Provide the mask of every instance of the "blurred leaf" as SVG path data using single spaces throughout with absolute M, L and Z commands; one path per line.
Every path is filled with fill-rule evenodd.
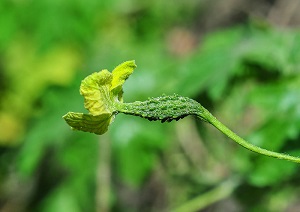
M 70 211 L 79 212 L 81 211 L 80 208 L 77 203 L 77 200 L 75 199 L 73 194 L 74 194 L 72 190 L 69 190 L 65 188 L 63 189 L 58 189 L 44 201 L 43 202 L 39 208 L 40 211 L 50 212 L 54 212 L 58 210 Z
M 294 31 L 278 31 L 270 28 L 266 30 L 261 30 L 253 29 L 252 34 L 253 34 L 250 38 L 245 44 L 244 48 L 246 49 L 244 59 L 249 62 L 256 64 L 262 67 L 266 70 L 274 70 L 282 73 L 285 75 L 297 74 L 300 70 L 300 64 L 298 59 L 300 58 L 300 44 L 299 40 L 300 36 L 300 32 Z
M 126 182 L 134 186 L 139 186 L 145 179 L 148 174 L 155 164 L 157 159 L 157 153 L 165 147 L 167 143 L 166 136 L 164 132 L 165 127 L 160 126 L 160 123 L 152 122 L 135 117 L 128 117 L 117 117 L 118 121 L 114 125 L 111 130 L 115 131 L 114 136 L 114 146 L 116 161 L 115 159 L 116 170 L 120 177 Z
M 244 29 L 241 27 L 237 27 L 210 34 L 203 42 L 203 46 L 201 46 L 198 53 L 180 69 L 180 81 L 178 81 L 177 90 L 183 92 L 183 95 L 189 96 L 194 95 L 201 90 L 207 89 L 213 99 L 219 98 L 222 93 L 222 91 L 226 86 L 231 76 L 238 70 L 240 61 L 239 60 L 240 55 L 239 44 L 243 38 Z
M 5 74 L 10 82 L 9 87 L 9 92 L 7 92 L 2 96 L 3 100 L 0 105 L 2 112 L 6 117 L 11 116 L 12 120 L 16 120 L 20 126 L 15 126 L 16 133 L 10 135 L 5 133 L 0 139 L 0 144 L 18 141 L 25 123 L 27 119 L 35 109 L 34 104 L 45 89 L 50 85 L 67 85 L 74 77 L 79 60 L 79 55 L 75 52 L 67 47 L 55 48 L 43 55 L 37 56 L 33 48 L 28 46 L 28 43 L 21 41 L 16 41 L 15 45 L 10 46 L 6 54 Z M 0 119 L 0 123 L 1 125 L 5 124 L 4 119 Z
M 265 157 L 259 157 L 257 161 L 255 162 L 256 164 L 255 168 L 254 168 L 248 176 L 249 176 L 249 180 L 252 185 L 259 186 L 270 186 L 276 184 L 281 183 L 284 181 L 289 179 L 297 170 L 297 164 L 291 163 L 285 161 L 273 159 Z
M 295 74 L 299 72 L 300 68 L 300 64 L 299 60 L 294 58 L 300 58 L 300 43 L 298 38 L 300 34 L 299 32 L 289 31 L 285 32 L 272 29 L 263 30 L 261 29 L 242 27 L 237 27 L 213 33 L 207 36 L 199 50 L 195 56 L 180 67 L 179 74 L 180 80 L 176 86 L 178 90 L 189 96 L 193 95 L 200 90 L 207 89 L 212 99 L 219 99 L 233 77 L 247 73 L 247 65 L 252 64 L 261 67 L 267 72 L 271 70 L 279 71 L 286 75 Z M 256 70 L 250 70 L 251 72 Z

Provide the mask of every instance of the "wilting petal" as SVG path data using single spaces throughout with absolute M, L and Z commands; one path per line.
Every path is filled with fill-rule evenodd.
M 115 116 L 110 113 L 104 113 L 100 115 L 94 116 L 90 114 L 87 114 L 70 112 L 63 116 L 63 117 L 68 124 L 69 125 L 75 130 L 78 130 L 86 132 L 94 133 L 100 135 L 105 133 L 108 129 L 109 124 L 111 123 L 114 117 Z
M 118 97 L 118 101 L 122 101 L 122 96 L 123 92 L 122 91 L 122 87 L 127 78 L 132 74 L 134 69 L 137 67 L 134 60 L 130 61 L 128 61 L 124 62 L 116 67 L 112 72 L 113 77 L 111 85 L 111 91 L 114 96 Z
M 94 73 L 85 78 L 82 82 L 80 88 L 80 94 L 83 95 L 84 99 L 84 105 L 87 110 L 93 115 L 98 115 L 104 113 L 109 113 L 113 112 L 112 99 L 110 91 L 110 88 L 112 80 L 112 75 L 109 71 L 105 70 L 102 70 L 102 71 Z
M 94 73 L 86 77 L 81 83 L 80 89 L 80 93 L 84 98 L 84 105 L 87 110 L 89 110 L 90 114 L 77 113 L 71 112 L 68 113 L 63 117 L 68 124 L 74 129 L 97 134 L 101 135 L 107 131 L 109 125 L 113 120 L 117 111 L 116 107 L 122 100 L 122 95 L 123 93 L 122 86 L 127 78 L 132 74 L 134 69 L 136 66 L 134 61 L 128 61 L 121 64 L 114 69 L 112 73 L 105 69 L 99 72 Z

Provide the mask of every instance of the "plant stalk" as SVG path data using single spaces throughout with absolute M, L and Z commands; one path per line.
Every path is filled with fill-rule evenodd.
M 206 118 L 204 119 L 211 124 L 227 136 L 237 143 L 245 148 L 254 152 L 257 153 L 267 156 L 290 161 L 297 163 L 300 163 L 300 158 L 281 153 L 279 153 L 267 150 L 256 146 L 248 142 L 242 138 L 240 137 L 228 128 L 213 116 L 209 111 L 204 108 L 204 111 L 202 112 L 202 116 Z

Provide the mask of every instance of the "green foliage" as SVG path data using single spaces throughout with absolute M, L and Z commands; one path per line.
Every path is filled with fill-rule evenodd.
M 82 98 L 78 93 L 81 79 L 103 67 L 112 70 L 116 64 L 129 58 L 135 58 L 139 63 L 139 74 L 132 75 L 130 80 L 137 82 L 124 85 L 126 103 L 135 100 L 144 100 L 149 96 L 177 93 L 197 100 L 233 130 L 254 144 L 272 150 L 299 156 L 300 112 L 299 83 L 300 30 L 284 29 L 244 21 L 206 34 L 186 57 L 179 57 L 169 49 L 170 35 L 174 28 L 185 29 L 198 38 L 203 35 L 202 24 L 198 22 L 200 12 L 207 10 L 197 1 L 179 1 L 173 4 L 157 0 L 142 3 L 137 1 L 38 1 L 0 1 L 0 144 L 0 208 L 18 206 L 27 211 L 94 211 L 98 204 L 122 211 L 139 211 L 172 208 L 200 196 L 223 181 L 231 178 L 237 185 L 228 199 L 245 210 L 270 211 L 284 211 L 298 201 L 299 191 L 298 165 L 259 156 L 227 143 L 227 138 L 203 123 L 187 120 L 191 125 L 185 125 L 185 120 L 174 123 L 162 124 L 119 114 L 106 137 L 71 131 L 60 117 L 68 111 L 85 112 Z M 102 191 L 96 176 L 98 165 L 104 161 L 109 168 L 100 174 L 104 176 L 110 173 L 109 182 L 103 181 L 111 189 L 107 201 L 97 198 L 97 192 Z M 111 144 L 109 151 L 100 147 L 104 141 Z M 107 161 L 101 159 L 104 155 L 102 151 L 111 153 Z

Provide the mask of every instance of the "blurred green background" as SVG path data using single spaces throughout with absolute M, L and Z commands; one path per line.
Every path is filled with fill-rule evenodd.
M 300 156 L 300 15 L 300 2 L 296 0 L 226 0 L 172 0 L 168 1 L 106 0 L 73 1 L 57 0 L 0 0 L 0 211 L 7 212 L 32 211 L 65 211 L 69 212 L 86 211 L 246 211 L 300 211 L 300 188 L 299 165 L 254 154 L 235 144 L 211 126 L 191 117 L 169 123 L 149 122 L 138 117 L 118 115 L 106 134 L 102 136 L 72 131 L 61 117 L 69 111 L 86 112 L 79 91 L 80 81 L 91 73 L 106 68 L 111 70 L 123 61 L 135 59 L 138 67 L 124 86 L 124 101 L 130 102 L 160 95 L 177 93 L 197 100 L 234 131 L 254 144 L 272 150 Z

